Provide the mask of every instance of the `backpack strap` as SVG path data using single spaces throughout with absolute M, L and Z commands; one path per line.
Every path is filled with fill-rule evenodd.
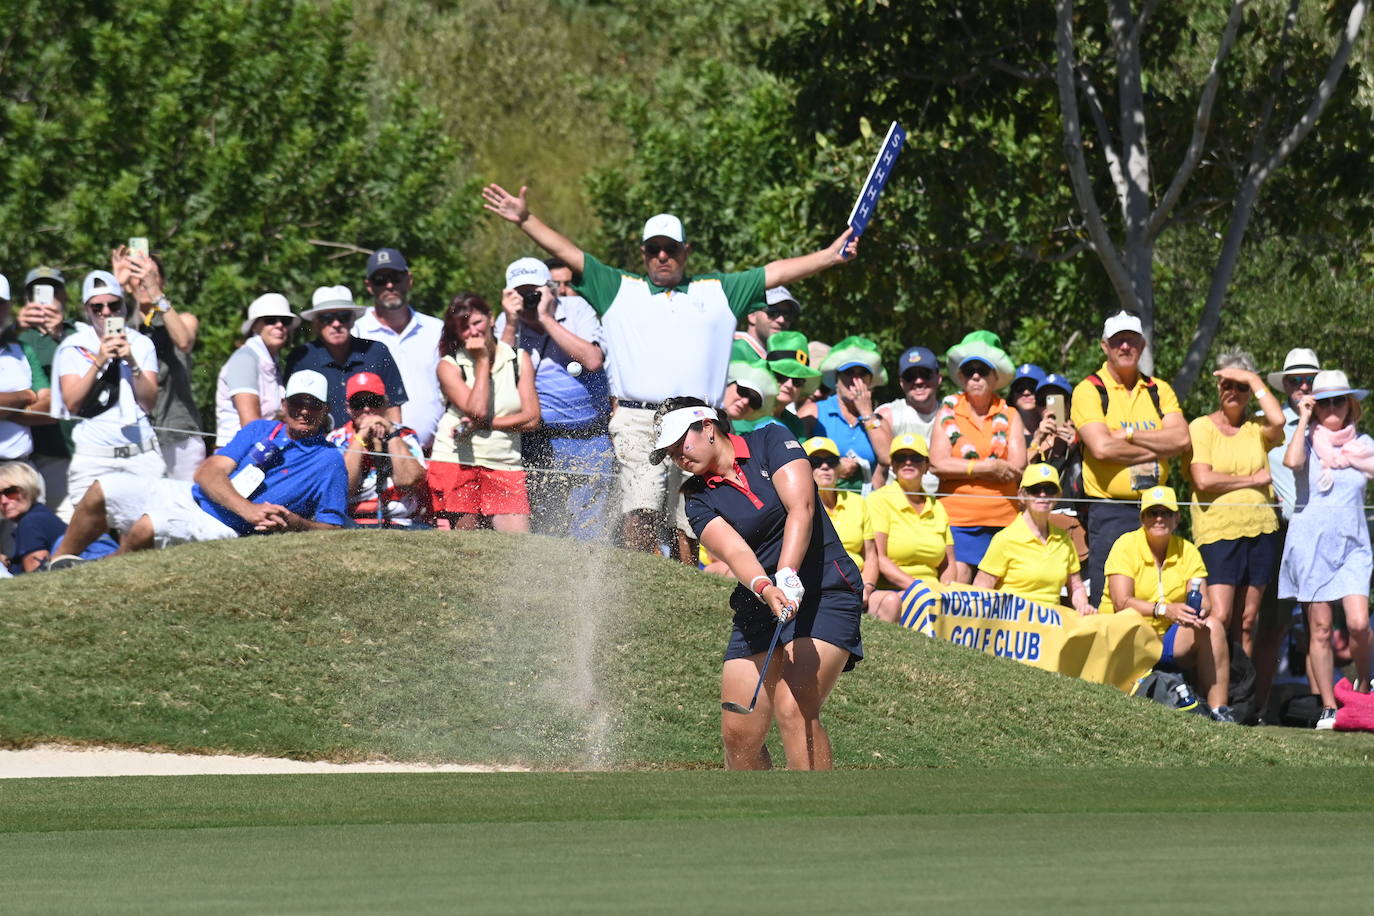
M 1157 383 L 1151 376 L 1141 373 L 1140 377 L 1144 384 L 1158 417 L 1162 420 L 1162 412 L 1160 395 Z M 1108 393 L 1104 382 L 1097 373 L 1093 373 L 1084 378 L 1096 388 L 1099 396 L 1102 411 L 1105 417 L 1108 407 Z

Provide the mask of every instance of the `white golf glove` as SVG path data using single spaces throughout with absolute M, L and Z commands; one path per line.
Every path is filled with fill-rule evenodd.
M 774 578 L 774 583 L 784 594 L 791 607 L 794 615 L 800 608 L 805 591 L 795 570 L 788 567 L 778 568 Z

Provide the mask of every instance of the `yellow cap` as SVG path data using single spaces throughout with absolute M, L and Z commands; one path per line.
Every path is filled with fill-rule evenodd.
M 913 451 L 928 459 L 929 451 L 927 440 L 920 434 L 907 433 L 893 438 L 889 451 L 889 456 L 891 457 L 902 451 Z
M 825 437 L 813 437 L 803 442 L 803 447 L 808 455 L 814 455 L 818 453 L 827 453 L 839 457 L 838 448 L 832 439 Z
M 1043 463 L 1036 463 L 1028 466 L 1023 473 L 1020 484 L 1021 489 L 1027 489 L 1040 484 L 1048 483 L 1052 484 L 1058 489 L 1062 489 L 1059 473 L 1053 466 Z
M 1174 512 L 1178 512 L 1177 498 L 1173 488 L 1166 486 L 1157 486 L 1142 492 L 1140 510 L 1142 514 L 1149 509 L 1158 506 L 1162 506 Z

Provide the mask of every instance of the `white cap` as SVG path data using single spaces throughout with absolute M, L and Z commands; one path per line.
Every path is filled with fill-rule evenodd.
M 297 395 L 308 395 L 324 403 L 328 403 L 328 382 L 325 376 L 316 370 L 301 370 L 292 374 L 287 383 L 284 397 L 288 399 Z
M 1119 312 L 1108 317 L 1103 327 L 1102 340 L 1107 341 L 1116 335 L 1123 332 L 1133 332 L 1143 336 L 1143 327 L 1139 317 L 1125 312 Z
M 258 318 L 272 316 L 286 317 L 291 319 L 289 330 L 294 330 L 299 325 L 300 321 L 291 310 L 288 300 L 280 293 L 267 293 L 260 296 L 251 303 L 248 309 L 247 318 L 241 326 L 241 334 L 246 336 L 251 333 L 252 325 Z
M 10 300 L 11 296 L 11 291 L 9 282 L 6 276 L 0 273 L 0 299 Z
M 82 288 L 82 299 L 84 305 L 97 295 L 115 295 L 123 298 L 123 291 L 117 280 L 112 273 L 102 270 L 93 270 L 84 277 Z
M 510 289 L 516 289 L 521 286 L 542 286 L 551 283 L 551 275 L 549 270 L 543 262 L 533 257 L 523 257 L 513 262 L 507 267 L 505 275 L 505 288 Z
M 320 287 L 315 290 L 312 296 L 312 308 L 301 313 L 301 317 L 307 319 L 313 319 L 320 313 L 345 310 L 353 310 L 357 315 L 362 313 L 366 310 L 355 303 L 354 298 L 347 286 L 338 286 Z
M 799 313 L 801 309 L 801 304 L 783 285 L 766 290 L 765 296 L 766 305 L 775 305 L 784 302 L 792 302 L 797 308 Z
M 685 237 L 681 221 L 675 216 L 664 213 L 652 217 L 645 224 L 642 236 L 642 240 L 646 241 L 659 235 L 680 243 L 685 242 Z
M 719 414 L 714 408 L 703 406 L 690 406 L 671 411 L 654 421 L 655 443 L 649 457 L 650 464 L 658 465 L 663 461 L 667 448 L 671 446 L 683 438 L 691 425 L 704 420 L 719 422 Z

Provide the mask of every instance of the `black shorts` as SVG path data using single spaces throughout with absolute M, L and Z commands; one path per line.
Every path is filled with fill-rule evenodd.
M 1278 532 L 1248 537 L 1218 541 L 1197 546 L 1207 568 L 1207 584 L 1230 585 L 1238 587 L 1266 585 L 1273 580 L 1278 567 L 1282 542 Z

